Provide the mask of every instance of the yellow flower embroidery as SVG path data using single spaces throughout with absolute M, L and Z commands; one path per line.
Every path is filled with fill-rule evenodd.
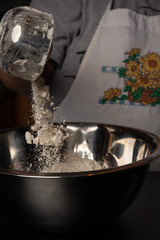
M 150 78 L 156 82 L 160 82 L 160 72 L 152 72 L 154 73 L 150 74 Z
M 152 90 L 153 86 L 153 82 L 150 78 L 149 75 L 139 75 L 136 79 L 137 85 L 138 83 L 139 88 L 142 87 L 145 89 L 151 88 Z
M 153 52 L 149 52 L 142 56 L 140 56 L 141 49 L 137 48 L 132 48 L 131 50 L 125 53 L 125 55 L 129 55 L 124 60 L 125 66 L 119 68 L 118 72 L 119 78 L 124 78 L 124 87 L 122 90 L 117 88 L 111 88 L 106 90 L 103 97 L 101 97 L 99 102 L 104 105 L 106 102 L 111 100 L 115 102 L 119 100 L 124 101 L 128 100 L 130 102 L 140 103 L 144 105 L 160 105 L 160 54 Z
M 152 89 L 160 88 L 160 82 L 157 82 L 153 80 L 151 80 L 152 84 L 151 82 L 152 86 Z
M 111 88 L 104 92 L 104 94 L 105 94 L 103 98 L 109 100 L 109 101 L 113 99 L 115 97 L 119 97 L 117 96 L 121 95 L 121 90 L 117 88 L 113 89 L 114 88 Z
M 153 74 L 155 72 L 159 72 L 160 68 L 160 56 L 156 53 L 149 53 L 147 54 L 143 57 L 140 59 L 139 60 L 140 63 L 142 63 L 142 72 L 147 73 L 145 74 L 150 74 L 148 73 Z
M 138 82 L 133 82 L 126 80 L 125 83 L 126 86 L 130 86 L 131 88 L 131 92 L 132 92 L 136 91 L 139 87 L 140 86 L 136 83 Z
M 126 75 L 128 78 L 137 77 L 140 73 L 140 68 L 139 64 L 135 61 L 128 61 L 130 62 L 126 63 L 126 68 L 127 72 L 126 70 Z
M 131 51 L 125 53 L 126 55 L 130 55 L 130 56 L 140 53 L 141 49 L 137 48 L 132 48 Z

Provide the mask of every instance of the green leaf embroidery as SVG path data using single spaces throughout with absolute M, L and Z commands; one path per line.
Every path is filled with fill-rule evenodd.
M 128 52 L 125 53 L 126 58 L 123 62 L 125 66 L 119 68 L 118 73 L 119 78 L 123 78 L 125 80 L 124 85 L 124 89 L 125 90 L 121 89 L 122 91 L 118 98 L 116 96 L 111 99 L 106 99 L 105 97 L 107 96 L 103 96 L 98 102 L 104 105 L 107 101 L 110 102 L 110 101 L 115 102 L 118 100 L 123 101 L 129 100 L 129 96 L 127 95 L 125 95 L 126 92 L 130 93 L 132 96 L 133 101 L 137 102 L 138 99 L 142 104 L 146 104 L 142 101 L 142 96 L 144 88 L 143 86 L 133 92 L 134 87 L 138 87 L 137 83 L 136 85 L 136 77 L 135 79 L 134 75 L 129 75 L 132 77 L 126 77 L 128 76 L 128 72 L 130 65 L 126 64 L 129 63 L 132 61 L 136 61 L 135 62 L 140 65 L 142 64 L 140 53 L 141 52 L 137 49 L 132 48 L 132 51 Z M 158 104 L 160 105 L 160 87 L 153 90 L 153 88 L 152 86 L 147 88 L 149 91 L 151 88 L 152 92 L 153 93 L 149 93 L 150 97 L 154 98 L 154 101 L 157 101 L 151 104 L 153 106 L 154 106 Z M 146 75 L 146 73 L 142 71 L 142 68 L 140 68 L 140 74 L 145 75 Z M 150 57 L 150 53 L 144 56 L 146 57 Z M 132 54 L 135 52 L 137 52 L 136 54 Z M 149 101 L 147 104 L 150 104 Z M 124 95 L 120 95 L 123 94 L 124 93 Z
M 138 100 L 142 95 L 142 90 L 144 89 L 142 87 L 132 93 L 132 96 L 134 100 Z
M 139 65 L 138 57 L 140 57 L 140 54 L 138 53 L 130 56 L 129 54 L 128 58 L 123 61 L 125 63 L 127 63 L 131 61 L 136 61 Z
M 128 100 L 128 96 L 124 95 L 123 95 L 118 99 L 121 100 Z
M 113 97 L 111 100 L 111 101 L 116 102 L 118 99 L 118 97 Z
M 126 76 L 126 69 L 122 67 L 118 70 L 118 74 L 120 78 L 125 78 Z
M 154 97 L 160 97 L 160 88 L 159 88 L 155 89 L 155 91 L 149 96 Z
M 101 103 L 104 105 L 107 101 L 107 99 L 102 99 Z
M 125 86 L 124 91 L 125 92 L 131 92 L 131 86 Z

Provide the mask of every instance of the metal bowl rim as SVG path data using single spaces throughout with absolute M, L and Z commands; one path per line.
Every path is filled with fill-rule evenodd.
M 140 134 L 144 134 L 151 137 L 155 142 L 157 146 L 155 150 L 149 157 L 142 159 L 138 160 L 137 162 L 131 163 L 116 167 L 106 169 L 90 171 L 78 172 L 62 172 L 55 173 L 49 172 L 51 173 L 39 172 L 30 172 L 17 170 L 6 168 L 0 168 L 0 175 L 8 175 L 20 177 L 39 178 L 72 178 L 83 177 L 98 176 L 112 173 L 116 173 L 121 171 L 125 171 L 134 168 L 149 164 L 157 159 L 160 155 L 160 138 L 154 134 L 140 129 L 122 126 L 120 125 L 115 125 L 99 123 L 75 122 L 69 122 L 67 123 L 68 125 L 75 124 L 96 125 L 100 126 L 101 125 L 106 126 L 109 128 L 119 128 L 135 132 Z M 23 126 L 25 127 L 8 128 L 0 131 L 0 134 L 18 129 L 24 129 L 29 127 L 27 126 Z

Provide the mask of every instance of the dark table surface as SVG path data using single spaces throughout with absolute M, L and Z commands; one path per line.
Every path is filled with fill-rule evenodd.
M 128 209 L 115 222 L 110 225 L 107 225 L 105 229 L 98 229 L 98 231 L 93 230 L 87 233 L 69 233 L 65 234 L 45 233 L 46 232 L 32 230 L 27 227 L 23 228 L 19 225 L 14 222 L 11 222 L 4 214 L 0 213 L 0 240 L 9 239 L 17 239 L 42 240 L 52 240 L 50 239 L 59 240 L 86 240 L 102 239 L 110 240 L 114 239 L 131 240 L 160 240 L 160 172 L 148 172 L 143 186 L 139 194 L 136 199 Z

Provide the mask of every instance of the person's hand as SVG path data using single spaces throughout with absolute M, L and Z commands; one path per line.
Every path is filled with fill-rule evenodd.
M 15 77 L 0 70 L 0 79 L 6 87 L 12 91 L 26 94 L 30 93 L 31 89 L 31 82 L 20 78 Z M 46 83 L 52 75 L 53 73 L 56 69 L 58 65 L 53 61 L 50 59 L 49 58 L 44 68 L 44 70 L 42 74 L 42 76 L 45 80 Z
M 0 79 L 7 88 L 14 92 L 20 92 L 18 93 L 28 94 L 30 92 L 31 88 L 31 82 L 20 78 L 18 78 L 6 73 L 1 70 L 0 71 Z

